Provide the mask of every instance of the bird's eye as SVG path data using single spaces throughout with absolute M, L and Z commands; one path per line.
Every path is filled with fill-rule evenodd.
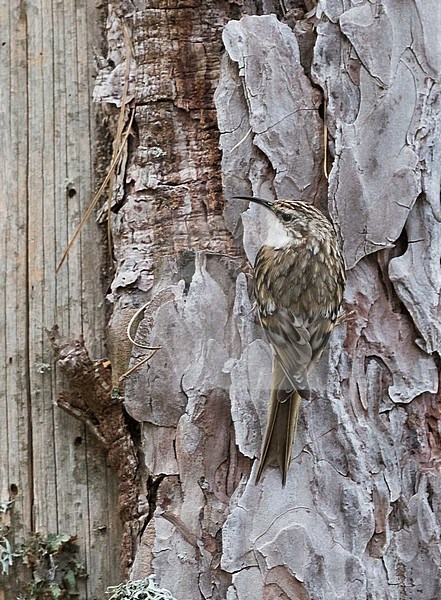
M 293 216 L 287 213 L 283 213 L 285 214 L 282 214 L 282 220 L 287 223 L 292 221 L 293 220 Z

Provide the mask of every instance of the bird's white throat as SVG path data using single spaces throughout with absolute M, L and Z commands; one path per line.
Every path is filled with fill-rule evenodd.
M 293 238 L 289 231 L 280 221 L 274 214 L 268 213 L 268 233 L 265 245 L 273 247 L 275 249 L 281 249 L 293 242 Z

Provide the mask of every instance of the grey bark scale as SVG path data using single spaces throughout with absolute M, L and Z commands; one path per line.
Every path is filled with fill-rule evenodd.
M 438 130 L 433 102 L 428 109 L 426 98 L 434 84 L 423 77 L 411 77 L 418 64 L 403 64 L 397 55 L 393 71 L 385 54 L 375 50 L 382 45 L 405 48 L 401 22 L 388 3 L 375 7 L 368 4 L 345 11 L 333 4 L 317 4 L 317 36 L 312 73 L 328 97 L 328 125 L 335 142 L 335 158 L 329 182 L 329 206 L 342 234 L 349 272 L 345 306 L 354 312 L 352 318 L 333 334 L 327 363 L 323 361 L 314 383 L 315 399 L 303 408 L 303 422 L 287 489 L 277 494 L 277 472 L 268 474 L 261 491 L 248 484 L 223 528 L 224 544 L 222 567 L 234 574 L 228 598 L 264 597 L 271 585 L 269 575 L 275 567 L 286 573 L 278 589 L 288 597 L 333 598 L 392 598 L 435 597 L 439 593 L 436 575 L 438 559 L 432 556 L 440 531 L 439 518 L 427 498 L 427 490 L 437 488 L 435 451 L 441 440 L 426 420 L 433 411 L 438 384 L 436 363 L 430 353 L 439 323 L 435 315 L 440 279 L 432 274 L 438 261 L 435 216 L 427 199 L 437 178 L 431 140 Z M 288 158 L 297 149 L 292 135 L 281 136 L 276 148 L 265 147 L 266 156 L 256 164 L 253 134 L 232 154 L 230 150 L 254 122 L 253 110 L 261 117 L 270 103 L 265 93 L 265 75 L 272 70 L 271 55 L 281 71 L 280 58 L 270 50 L 283 44 L 275 42 L 275 27 L 295 44 L 295 36 L 272 17 L 248 18 L 227 25 L 224 35 L 227 53 L 217 93 L 218 118 L 223 152 L 223 181 L 227 196 L 236 193 L 238 182 L 259 195 L 277 187 L 268 176 L 267 164 L 273 165 L 281 146 Z M 394 246 L 405 224 L 419 234 L 430 263 L 405 273 L 397 266 L 405 260 L 397 251 L 379 249 Z M 245 251 L 251 260 L 263 239 L 252 208 L 242 215 Z M 415 134 L 427 119 L 431 119 L 429 147 L 414 142 Z M 268 97 L 289 98 L 285 82 L 278 80 Z M 428 11 L 412 33 L 415 47 L 426 45 L 419 24 L 430 16 Z M 314 135 L 313 124 L 300 121 L 297 125 L 306 136 Z M 242 370 L 245 382 L 248 357 L 244 354 L 235 368 Z M 233 381 L 230 394 L 247 400 L 241 388 Z M 419 561 L 411 561 L 402 544 L 411 544 Z M 424 179 L 419 168 L 430 151 L 430 162 Z M 403 534 L 404 514 L 411 516 L 410 534 Z M 260 51 L 243 52 L 244 41 L 251 48 L 253 35 Z M 378 26 L 378 18 L 394 23 L 394 31 Z M 431 522 L 429 536 L 415 511 L 424 513 L 423 522 Z M 413 300 L 406 306 L 414 320 L 401 308 L 396 293 L 401 300 Z M 315 198 L 314 183 L 303 192 L 309 200 Z M 415 255 L 417 243 L 406 247 L 403 256 Z M 256 54 L 264 56 L 260 65 L 248 65 L 250 55 L 257 61 Z M 243 426 L 235 426 L 239 447 Z M 294 186 L 284 194 L 296 196 L 299 190 Z M 379 80 L 389 68 L 387 85 Z M 411 224 L 418 213 L 420 226 Z M 404 15 L 408 28 L 412 14 Z M 424 567 L 432 574 L 425 578 Z
M 192 3 L 168 11 L 158 2 L 154 7 L 125 10 L 136 54 L 132 72 L 138 131 L 119 181 L 124 193 L 112 221 L 118 269 L 111 289 L 115 307 L 109 331 L 117 343 L 127 318 L 118 313 L 148 303 L 137 333 L 138 342 L 163 346 L 151 361 L 126 381 L 125 402 L 129 414 L 142 424 L 142 444 L 150 479 L 159 483 L 152 496 L 140 497 L 148 514 L 132 572 L 137 578 L 154 570 L 160 582 L 178 598 L 391 598 L 437 597 L 440 488 L 436 474 L 440 445 L 437 368 L 433 355 L 440 329 L 435 313 L 439 285 L 436 199 L 437 57 L 427 43 L 437 12 L 415 2 L 399 12 L 394 1 L 352 6 L 318 1 L 315 13 L 294 23 L 294 32 L 272 15 L 231 20 L 224 2 Z M 353 315 L 333 333 L 328 353 L 314 375 L 312 401 L 304 403 L 293 461 L 283 492 L 277 471 L 272 469 L 256 487 L 250 460 L 258 456 L 269 390 L 271 356 L 255 320 L 242 249 L 251 263 L 265 235 L 266 221 L 256 208 L 225 202 L 224 197 L 251 192 L 261 195 L 292 196 L 326 206 L 341 232 L 349 271 L 345 307 Z M 324 91 L 333 162 L 327 191 L 323 176 L 323 124 L 319 110 L 322 98 L 318 85 Z M 306 76 L 298 36 L 313 25 L 317 32 L 310 72 Z M 116 105 L 122 85 L 99 95 Z M 118 21 L 111 12 L 108 33 L 118 40 Z M 224 54 L 220 65 L 219 36 L 224 25 Z M 99 85 L 108 85 L 113 80 L 102 72 Z M 218 126 L 223 159 L 216 152 Z M 134 349 L 131 365 L 144 355 Z M 212 98 L 216 83 L 216 124 Z M 218 178 L 221 163 L 224 196 Z

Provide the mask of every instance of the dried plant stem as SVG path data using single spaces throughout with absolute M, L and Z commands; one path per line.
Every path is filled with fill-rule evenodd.
M 94 197 L 90 205 L 84 214 L 78 227 L 68 244 L 56 269 L 57 274 L 61 267 L 85 224 L 90 217 L 97 203 L 103 194 L 109 183 L 109 191 L 107 211 L 108 216 L 107 223 L 107 227 L 109 251 L 110 257 L 112 254 L 112 244 L 110 218 L 111 204 L 115 175 L 115 170 L 131 130 L 135 111 L 132 111 L 125 134 L 123 134 L 125 119 L 125 111 L 126 111 L 131 59 L 133 55 L 133 48 L 126 23 L 123 20 L 123 27 L 125 47 L 125 66 L 124 83 L 121 102 L 121 107 L 118 119 L 117 128 L 114 144 L 114 148 L 111 163 L 106 176 L 97 193 Z
M 324 123 L 324 136 L 323 140 L 324 148 L 324 157 L 323 166 L 324 174 L 327 180 L 329 179 L 329 176 L 327 168 L 327 155 L 328 139 L 327 116 L 327 103 L 325 98 L 324 103 L 324 113 L 323 117 Z
M 118 161 L 128 137 L 130 134 L 135 112 L 133 110 L 126 130 L 122 138 L 122 142 L 114 159 L 113 159 L 108 172 L 98 191 L 94 197 L 90 205 L 84 214 L 78 227 L 70 241 L 56 269 L 57 273 L 64 262 L 83 227 L 88 220 L 94 209 L 97 203 L 101 197 L 110 179 L 112 172 Z
M 127 378 L 127 377 L 141 366 L 149 361 L 156 353 L 162 346 L 157 346 L 153 347 L 140 344 L 132 337 L 131 330 L 134 323 L 138 317 L 145 309 L 149 303 L 146 303 L 137 310 L 130 320 L 126 332 L 127 336 L 131 343 L 136 347 L 146 349 L 152 351 L 151 354 L 145 357 L 123 374 L 120 376 L 119 380 L 120 382 Z
M 125 52 L 125 65 L 124 84 L 121 103 L 121 107 L 118 120 L 112 159 L 112 164 L 122 145 L 121 143 L 125 119 L 125 115 L 129 82 L 131 61 L 133 50 L 127 26 L 124 20 L 123 25 Z M 107 234 L 109 255 L 112 260 L 112 247 L 111 218 L 112 199 L 115 176 L 116 163 L 114 168 L 110 170 L 109 184 L 107 206 Z
M 149 361 L 156 353 L 161 347 L 153 347 L 155 348 L 150 348 L 154 351 L 149 355 L 147 356 L 142 359 L 127 371 L 123 374 L 120 376 L 119 381 L 121 382 L 124 380 L 141 366 Z

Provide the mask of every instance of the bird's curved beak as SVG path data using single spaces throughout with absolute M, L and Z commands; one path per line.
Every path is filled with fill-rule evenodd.
M 230 199 L 232 200 L 236 199 L 247 200 L 254 202 L 272 211 L 273 211 L 273 202 L 269 200 L 262 198 L 258 197 L 240 196 L 234 196 Z

